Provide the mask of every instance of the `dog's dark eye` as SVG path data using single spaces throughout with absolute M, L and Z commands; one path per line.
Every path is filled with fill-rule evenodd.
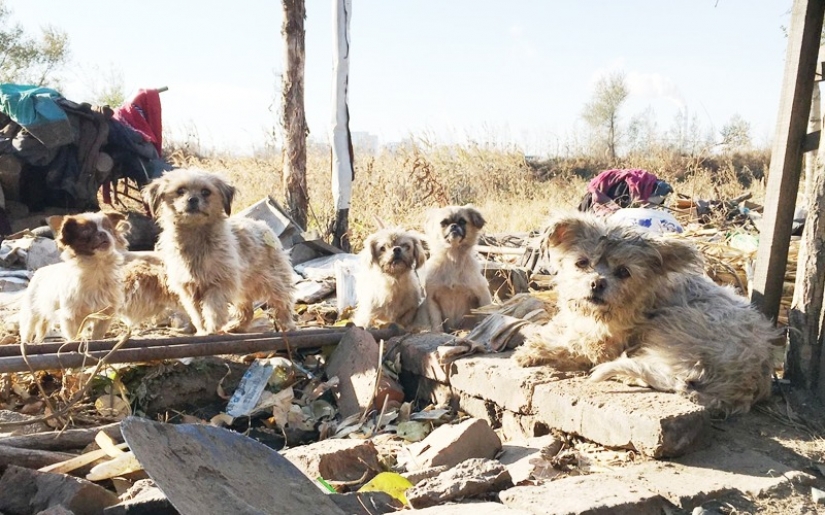
M 466 220 L 462 218 L 458 220 L 458 224 L 461 226 L 465 226 L 466 224 Z
M 578 268 L 583 269 L 588 267 L 589 265 L 589 260 L 586 258 L 581 258 L 576 261 L 575 266 Z
M 614 273 L 615 276 L 620 279 L 624 279 L 629 278 L 631 274 L 628 268 L 623 266 L 621 266 L 616 269 Z
M 402 245 L 402 246 L 404 250 L 408 250 L 410 249 L 410 245 L 406 243 Z
M 185 188 L 181 187 L 176 190 L 176 194 L 179 196 L 181 196 L 185 194 Z
M 449 220 L 445 219 L 441 221 L 441 226 L 444 227 L 448 226 L 450 224 Z
M 383 253 L 384 251 L 385 253 L 386 248 L 386 247 L 387 246 L 383 245 L 379 248 L 379 252 Z
M 201 193 L 203 197 L 207 197 L 211 195 L 211 191 L 208 189 L 202 189 Z

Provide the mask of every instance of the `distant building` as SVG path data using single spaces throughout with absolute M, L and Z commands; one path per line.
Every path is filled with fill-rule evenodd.
M 353 131 L 351 134 L 352 142 L 354 151 L 370 153 L 376 153 L 379 148 L 379 140 L 378 136 L 364 131 Z

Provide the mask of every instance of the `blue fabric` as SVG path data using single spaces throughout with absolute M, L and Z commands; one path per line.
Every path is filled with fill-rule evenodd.
M 22 85 L 3 83 L 0 87 L 0 110 L 18 124 L 24 127 L 34 126 L 45 123 L 68 120 L 67 115 L 60 106 L 56 104 L 55 100 L 62 97 L 58 91 L 48 88 L 29 85 Z

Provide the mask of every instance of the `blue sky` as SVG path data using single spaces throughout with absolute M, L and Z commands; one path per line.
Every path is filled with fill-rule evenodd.
M 387 143 L 414 133 L 442 141 L 487 140 L 518 144 L 529 153 L 552 152 L 585 128 L 580 115 L 600 75 L 620 70 L 625 72 L 632 93 L 622 112 L 625 121 L 648 108 L 654 109 L 662 129 L 669 127 L 679 109 L 696 116 L 703 127 L 719 129 L 736 113 L 751 124 L 754 142 L 768 145 L 774 128 L 784 67 L 786 39 L 781 28 L 789 24 L 791 0 L 602 0 L 498 0 L 353 0 L 350 88 L 351 130 L 374 133 Z M 128 93 L 143 87 L 169 86 L 162 96 L 166 132 L 178 141 L 195 136 L 201 145 L 243 152 L 264 145 L 266 129 L 276 123 L 271 108 L 276 97 L 282 63 L 281 2 L 254 0 L 191 0 L 124 2 L 97 0 L 9 0 L 14 19 L 32 32 L 47 24 L 63 29 L 69 36 L 73 62 L 64 73 L 63 94 L 74 101 L 86 100 L 115 72 L 121 74 Z M 331 0 L 307 0 L 306 39 L 306 111 L 312 137 L 324 139 L 331 114 L 332 49 Z

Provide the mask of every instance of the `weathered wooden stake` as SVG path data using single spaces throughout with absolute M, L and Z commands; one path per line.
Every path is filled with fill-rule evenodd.
M 282 82 L 282 125 L 284 133 L 283 164 L 283 183 L 287 208 L 290 216 L 302 229 L 307 229 L 308 213 L 308 198 L 306 178 L 306 141 L 308 130 L 305 116 L 304 101 L 305 37 L 304 22 L 306 17 L 305 0 L 282 0 L 283 10 L 282 34 L 285 46 L 284 72 Z
M 765 207 L 759 246 L 757 253 L 752 300 L 771 320 L 777 317 L 787 262 L 789 242 L 802 162 L 802 148 L 806 135 L 807 120 L 810 110 L 817 56 L 825 11 L 825 0 L 795 0 L 792 10 L 785 69 L 766 191 Z
M 353 154 L 351 135 L 349 127 L 348 96 L 348 82 L 350 51 L 350 20 L 352 4 L 351 0 L 333 0 L 334 60 L 333 90 L 332 95 L 333 114 L 330 130 L 331 158 L 331 178 L 333 198 L 335 203 L 336 215 L 332 230 L 333 236 L 333 245 L 345 251 L 351 250 L 348 232 L 348 216 L 352 193 L 352 184 L 354 177 Z

